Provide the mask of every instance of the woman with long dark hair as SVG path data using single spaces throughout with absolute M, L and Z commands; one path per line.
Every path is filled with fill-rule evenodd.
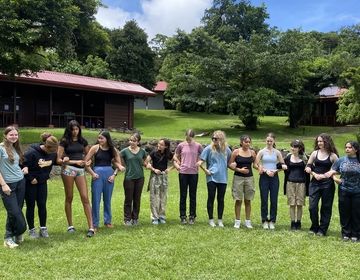
M 20 165 L 23 161 L 23 154 L 20 146 L 18 129 L 14 126 L 5 127 L 3 142 L 0 143 L 0 183 L 1 187 L 0 194 L 5 208 L 7 212 L 6 228 L 4 246 L 10 248 L 16 248 L 23 240 L 22 234 L 26 231 L 26 222 L 22 210 L 25 193 L 25 181 L 24 176 L 28 171 L 27 167 L 21 169 Z
M 170 150 L 170 141 L 167 139 L 161 138 L 157 145 L 157 149 L 153 151 L 148 155 L 147 160 L 148 161 L 147 168 L 151 170 L 149 182 L 150 200 L 150 204 L 152 224 L 156 225 L 160 223 L 165 225 L 166 221 L 166 206 L 167 202 L 168 182 L 168 173 L 172 168 L 172 166 L 168 167 L 168 162 L 172 160 L 173 156 Z
M 334 180 L 325 174 L 325 173 L 329 171 L 332 165 L 338 158 L 338 153 L 331 137 L 327 133 L 323 133 L 316 137 L 314 145 L 314 149 L 309 158 L 305 171 L 313 176 L 312 177 L 309 187 L 309 209 L 311 222 L 310 233 L 320 236 L 325 236 L 327 232 L 330 223 L 332 212 L 332 208 L 335 190 Z M 319 203 L 321 199 L 320 218 L 319 222 Z
M 75 227 L 73 226 L 72 213 L 73 190 L 74 182 L 80 195 L 87 221 L 88 226 L 87 237 L 92 237 L 95 232 L 93 226 L 90 202 L 88 196 L 88 190 L 85 175 L 85 166 L 89 164 L 84 159 L 90 148 L 86 139 L 83 138 L 80 124 L 75 120 L 71 120 L 66 127 L 58 149 L 58 160 L 62 159 L 62 174 L 61 176 L 64 184 L 65 196 L 65 209 L 68 225 L 67 232 L 71 233 L 75 232 Z
M 114 185 L 114 181 L 118 171 L 124 171 L 125 168 L 121 165 L 119 153 L 115 147 L 108 131 L 101 131 L 98 136 L 96 144 L 91 147 L 85 158 L 85 163 L 92 159 L 93 159 L 93 167 L 88 166 L 87 171 L 91 174 L 92 178 L 91 188 L 92 194 L 92 216 L 94 229 L 99 228 L 99 217 L 101 197 L 103 195 L 104 213 L 104 227 L 113 228 L 112 219 L 111 202 Z M 114 171 L 112 165 L 116 166 Z
M 336 183 L 339 184 L 338 196 L 339 202 L 339 209 L 341 229 L 342 239 L 346 241 L 350 240 L 357 243 L 360 239 L 360 150 L 359 143 L 355 141 L 348 141 L 345 145 L 345 151 L 346 155 L 338 159 L 333 165 L 330 171 L 325 174 L 328 176 L 332 176 Z M 340 179 L 332 175 L 340 174 Z

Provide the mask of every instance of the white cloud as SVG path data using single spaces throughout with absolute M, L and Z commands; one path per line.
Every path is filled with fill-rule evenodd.
M 158 33 L 171 36 L 175 33 L 178 28 L 189 32 L 195 27 L 200 25 L 200 21 L 204 14 L 205 9 L 210 8 L 213 0 L 141 0 L 142 13 L 137 12 L 133 13 L 128 12 L 116 7 L 100 8 L 96 16 L 97 19 L 101 25 L 110 28 L 118 28 L 123 26 L 128 20 L 135 19 L 141 28 L 143 28 L 148 35 L 150 40 Z

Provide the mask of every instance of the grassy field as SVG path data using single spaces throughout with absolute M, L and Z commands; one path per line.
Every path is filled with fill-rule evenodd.
M 15 250 L 0 249 L 1 266 L 0 279 L 178 279 L 359 279 L 360 269 L 357 262 L 360 247 L 360 243 L 345 243 L 340 240 L 339 221 L 336 198 L 334 203 L 332 220 L 328 237 L 322 238 L 307 235 L 307 230 L 310 225 L 308 211 L 304 211 L 303 230 L 296 232 L 289 231 L 290 222 L 285 198 L 280 190 L 279 199 L 277 228 L 273 232 L 261 230 L 260 221 L 260 201 L 258 187 L 253 203 L 252 220 L 255 227 L 251 230 L 233 228 L 233 201 L 231 195 L 232 175 L 229 171 L 229 183 L 225 199 L 224 228 L 210 228 L 207 223 L 206 200 L 207 196 L 205 175 L 201 172 L 198 187 L 197 220 L 195 226 L 179 225 L 178 208 L 179 195 L 177 173 L 172 170 L 169 180 L 169 191 L 167 215 L 168 224 L 155 226 L 150 224 L 149 196 L 145 186 L 143 192 L 139 226 L 126 228 L 122 225 L 123 205 L 124 196 L 122 186 L 123 175 L 119 175 L 116 179 L 113 201 L 113 229 L 101 228 L 94 238 L 85 238 L 86 222 L 77 191 L 73 203 L 74 226 L 78 229 L 74 235 L 66 233 L 67 226 L 64 210 L 64 192 L 61 180 L 55 176 L 49 182 L 48 217 L 49 239 L 30 240 L 26 235 L 23 245 Z M 183 114 L 173 111 L 136 111 L 136 128 L 142 130 L 144 140 L 163 137 L 182 140 L 185 128 L 191 127 L 200 132 L 222 129 L 227 132 L 230 144 L 236 145 L 240 134 L 250 133 L 253 138 L 254 145 L 263 146 L 265 134 L 269 131 L 274 131 L 278 136 L 278 147 L 288 147 L 288 143 L 295 138 L 305 139 L 310 151 L 315 135 L 321 132 L 329 132 L 334 138 L 341 153 L 346 139 L 354 139 L 354 135 L 358 128 L 338 127 L 340 128 L 308 127 L 292 130 L 286 128 L 285 118 L 266 117 L 262 120 L 258 132 L 247 132 L 241 128 L 231 128 L 239 123 L 236 117 L 201 114 Z M 36 143 L 41 130 L 21 129 L 21 136 L 24 143 Z M 95 141 L 97 132 L 84 130 L 85 136 L 90 140 Z M 0 226 L 5 224 L 6 212 L 0 205 Z M 123 138 L 127 136 L 120 133 L 113 133 L 114 138 Z M 209 137 L 197 139 L 203 143 L 209 142 Z M 54 134 L 60 136 L 63 130 L 54 130 Z M 146 171 L 146 183 L 150 172 Z

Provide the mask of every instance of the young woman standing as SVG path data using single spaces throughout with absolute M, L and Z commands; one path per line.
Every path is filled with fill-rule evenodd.
M 148 155 L 147 160 L 148 161 L 147 168 L 151 170 L 151 173 L 149 181 L 150 201 L 151 214 L 152 224 L 156 225 L 160 223 L 165 225 L 166 221 L 166 209 L 168 186 L 168 172 L 173 168 L 172 166 L 168 167 L 168 162 L 172 160 L 173 156 L 170 150 L 170 141 L 166 139 L 160 139 L 157 146 L 157 149 L 153 151 Z
M 266 147 L 259 151 L 256 157 L 254 165 L 255 168 L 258 169 L 260 176 L 259 183 L 260 187 L 261 207 L 261 217 L 264 229 L 269 229 L 274 230 L 276 221 L 279 185 L 278 168 L 278 163 L 282 164 L 281 165 L 281 169 L 286 169 L 283 158 L 279 150 L 276 149 L 275 140 L 275 136 L 273 133 L 269 133 L 266 138 Z M 268 216 L 268 199 L 270 193 L 270 216 Z
M 25 154 L 24 166 L 28 167 L 28 174 L 25 175 L 26 181 L 26 190 L 25 194 L 26 208 L 26 218 L 29 230 L 29 236 L 32 238 L 42 237 L 47 238 L 49 237 L 48 231 L 46 226 L 47 214 L 46 204 L 48 191 L 47 182 L 53 165 L 57 163 L 57 151 L 59 143 L 55 137 L 48 133 L 43 133 L 41 136 L 42 140 L 42 144 L 38 144 L 31 146 Z M 34 218 L 35 204 L 37 204 L 40 227 L 39 233 L 37 233 L 34 224 Z
M 189 222 L 190 226 L 195 223 L 196 213 L 196 198 L 197 194 L 198 174 L 198 167 L 197 163 L 203 148 L 200 144 L 194 141 L 195 134 L 192 129 L 188 129 L 185 134 L 186 140 L 180 143 L 177 147 L 175 151 L 174 158 L 174 166 L 179 172 L 180 198 L 179 208 L 180 212 L 180 219 L 182 224 L 186 224 Z M 186 210 L 186 203 L 188 190 L 189 190 L 190 202 L 190 207 L 189 220 L 187 221 Z
M 345 145 L 345 150 L 346 156 L 339 158 L 333 165 L 330 171 L 325 174 L 328 176 L 333 176 L 335 182 L 339 184 L 338 196 L 339 202 L 339 209 L 341 229 L 342 239 L 346 241 L 350 240 L 357 243 L 360 239 L 360 150 L 359 143 L 354 141 L 348 141 Z M 334 174 L 340 174 L 340 179 L 334 176 Z
M 232 188 L 232 195 L 235 202 L 235 219 L 234 228 L 240 228 L 241 223 L 240 216 L 242 202 L 244 199 L 245 209 L 245 227 L 250 229 L 252 228 L 251 219 L 251 201 L 253 200 L 255 192 L 254 177 L 253 178 L 252 166 L 255 160 L 256 156 L 255 151 L 250 149 L 251 142 L 251 138 L 247 135 L 240 136 L 240 148 L 234 150 L 232 153 L 229 164 L 230 168 L 234 171 L 233 183 Z
M 10 248 L 16 248 L 23 240 L 22 234 L 26 231 L 26 222 L 22 210 L 25 193 L 25 181 L 24 176 L 28 171 L 27 167 L 21 169 L 19 164 L 23 162 L 23 155 L 20 147 L 18 129 L 12 126 L 10 126 L 4 129 L 4 137 L 3 142 L 0 143 L 0 183 L 1 187 L 0 194 L 5 208 L 7 212 L 6 229 L 5 233 L 4 246 Z
M 298 140 L 295 140 L 290 143 L 291 149 L 291 153 L 286 156 L 284 160 L 287 167 L 285 171 L 284 188 L 284 192 L 287 196 L 290 214 L 291 222 L 291 230 L 301 230 L 301 221 L 303 210 L 303 206 L 305 206 L 306 189 L 306 185 L 308 182 L 308 174 L 304 171 L 307 163 L 307 158 L 305 152 L 305 147 L 302 141 Z
M 216 225 L 214 221 L 213 214 L 214 203 L 216 192 L 217 192 L 217 208 L 218 227 L 224 227 L 222 218 L 224 209 L 224 198 L 226 190 L 227 184 L 227 173 L 228 164 L 231 155 L 231 151 L 227 144 L 224 131 L 217 131 L 213 132 L 212 139 L 212 143 L 205 148 L 202 152 L 198 164 L 204 171 L 206 175 L 207 187 L 208 191 L 207 208 L 209 220 L 209 225 L 214 228 Z M 206 168 L 201 167 L 203 162 L 206 162 Z
M 93 226 L 90 202 L 89 203 L 87 183 L 85 176 L 85 166 L 89 164 L 89 162 L 85 162 L 84 158 L 90 148 L 87 141 L 83 138 L 80 125 L 76 120 L 72 120 L 68 124 L 65 130 L 58 149 L 58 160 L 62 159 L 62 179 L 64 184 L 65 196 L 65 209 L 68 225 L 67 231 L 70 233 L 75 232 L 75 227 L 73 226 L 72 213 L 73 190 L 74 182 L 80 195 L 88 225 L 87 237 L 91 237 L 95 234 Z
M 129 147 L 125 148 L 120 152 L 120 156 L 122 165 L 126 168 L 124 181 L 123 183 L 125 195 L 124 206 L 124 225 L 129 226 L 134 225 L 138 225 L 138 222 L 140 210 L 141 196 L 144 183 L 144 171 L 143 169 L 147 164 L 146 160 L 147 154 L 145 150 L 139 147 L 139 145 L 141 138 L 140 134 L 135 133 L 129 137 Z
M 119 153 L 113 143 L 109 131 L 101 131 L 98 136 L 97 143 L 91 147 L 85 158 L 85 163 L 93 159 L 93 167 L 88 166 L 87 171 L 91 174 L 92 178 L 91 188 L 92 192 L 92 217 L 94 229 L 99 228 L 99 217 L 101 197 L 103 195 L 104 211 L 104 225 L 109 228 L 113 228 L 112 219 L 111 202 L 114 185 L 114 181 L 118 171 L 124 171 L 125 169 L 121 164 Z M 115 165 L 116 169 L 114 171 L 112 165 Z
M 332 139 L 328 134 L 322 133 L 315 139 L 314 150 L 310 156 L 308 162 L 306 169 L 306 172 L 312 175 L 312 178 L 309 187 L 309 207 L 310 217 L 312 224 L 310 228 L 310 233 L 320 236 L 325 236 L 327 232 L 330 223 L 332 212 L 332 208 L 335 190 L 335 187 L 333 179 L 328 177 L 325 173 L 329 171 L 332 165 L 338 158 L 338 154 Z M 319 222 L 319 202 L 321 199 L 320 220 Z

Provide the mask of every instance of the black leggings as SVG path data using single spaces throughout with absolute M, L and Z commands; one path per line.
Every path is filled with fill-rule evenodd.
M 47 195 L 47 182 L 40 183 L 36 184 L 32 184 L 28 181 L 26 181 L 26 186 L 25 199 L 27 208 L 26 209 L 26 218 L 29 230 L 34 228 L 34 221 L 35 201 L 38 208 L 38 212 L 40 227 L 46 227 L 47 211 L 46 207 Z

